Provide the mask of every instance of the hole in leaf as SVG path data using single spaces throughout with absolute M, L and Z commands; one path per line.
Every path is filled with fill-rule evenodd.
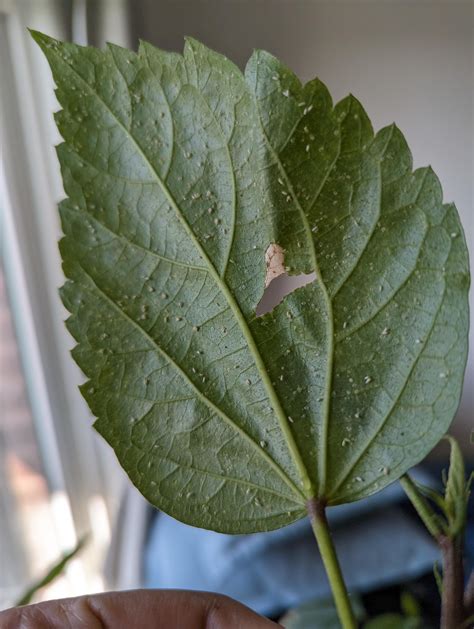
M 256 308 L 256 315 L 261 316 L 273 310 L 289 294 L 301 287 L 312 282 L 316 279 L 315 273 L 294 275 L 289 276 L 286 272 L 284 266 L 284 251 L 279 245 L 271 244 L 266 251 L 265 258 L 267 266 L 267 271 L 265 281 L 265 289 L 262 297 Z

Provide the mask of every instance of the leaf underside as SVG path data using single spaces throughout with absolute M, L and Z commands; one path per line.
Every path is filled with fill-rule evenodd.
M 466 357 L 468 265 L 465 241 L 455 205 L 443 203 L 439 181 L 430 167 L 412 171 L 412 156 L 400 131 L 393 125 L 375 133 L 360 103 L 350 95 L 334 107 L 326 87 L 316 79 L 303 87 L 294 74 L 267 52 L 255 51 L 243 75 L 229 60 L 189 38 L 182 54 L 164 52 L 143 42 L 137 54 L 110 44 L 105 51 L 75 46 L 33 33 L 51 65 L 61 108 L 55 117 L 64 142 L 57 147 L 67 199 L 59 204 L 64 236 L 60 244 L 66 281 L 61 296 L 71 315 L 66 325 L 78 343 L 72 354 L 89 380 L 81 390 L 97 420 L 95 426 L 110 444 L 133 482 L 151 503 L 189 525 L 240 534 L 277 528 L 303 517 L 308 498 L 320 498 L 333 505 L 363 498 L 387 486 L 424 457 L 446 432 L 458 405 Z M 284 250 L 288 274 L 316 272 L 316 280 L 290 294 L 269 315 L 254 315 L 265 286 L 265 251 L 273 242 Z

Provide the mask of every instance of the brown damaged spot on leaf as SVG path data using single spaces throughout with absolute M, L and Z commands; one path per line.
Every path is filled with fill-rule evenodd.
M 265 256 L 266 267 L 265 288 L 267 288 L 273 279 L 285 273 L 284 262 L 284 250 L 277 244 L 271 243 L 266 251 Z
M 273 243 L 268 246 L 265 254 L 266 268 L 265 289 L 261 299 L 256 308 L 256 315 L 259 317 L 271 311 L 288 295 L 298 288 L 314 281 L 316 277 L 315 273 L 293 275 L 289 276 L 284 265 L 284 249 L 277 244 Z

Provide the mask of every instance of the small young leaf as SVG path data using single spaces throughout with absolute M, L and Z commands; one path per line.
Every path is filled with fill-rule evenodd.
M 102 51 L 63 43 L 33 32 L 51 65 L 62 110 L 55 115 L 64 143 L 57 147 L 67 199 L 59 206 L 65 235 L 60 246 L 67 277 L 61 296 L 71 315 L 67 325 L 78 344 L 72 353 L 89 380 L 81 389 L 97 419 L 95 427 L 110 443 L 133 482 L 152 503 L 184 522 L 225 532 L 242 533 L 277 528 L 304 516 L 307 499 L 317 497 L 332 505 L 362 498 L 384 487 L 424 457 L 446 431 L 458 404 L 466 356 L 468 267 L 464 237 L 455 206 L 443 204 L 439 182 L 430 167 L 412 171 L 411 155 L 401 132 L 393 125 L 375 134 L 358 100 L 349 96 L 334 107 L 325 86 L 315 79 L 303 87 L 294 74 L 268 53 L 255 51 L 243 75 L 230 61 L 189 38 L 181 56 L 142 43 L 138 55 L 113 45 Z M 255 317 L 266 279 L 265 253 L 272 243 L 283 251 L 288 274 L 316 272 L 316 280 L 288 295 L 269 315 Z
M 425 491 L 416 483 L 412 480 L 407 473 L 400 479 L 400 483 L 420 518 L 432 536 L 438 541 L 442 534 L 446 532 L 447 526 L 445 519 L 438 514 L 433 508 L 431 504 L 425 499 Z M 429 498 L 437 497 L 435 494 Z M 437 499 L 434 503 L 438 504 Z
M 400 604 L 401 610 L 405 616 L 409 617 L 413 617 L 420 618 L 422 611 L 420 605 L 415 597 L 410 592 L 406 591 L 402 591 L 400 599 Z
M 430 500 L 444 513 L 446 509 L 446 505 L 444 497 L 438 491 L 420 483 L 415 481 L 413 481 L 414 484 L 419 491 L 422 495 Z
M 371 620 L 364 625 L 364 629 L 421 629 L 421 621 L 417 618 L 404 616 L 394 613 L 388 613 L 390 614 L 385 614 Z
M 453 437 L 447 436 L 451 449 L 449 470 L 444 499 L 446 516 L 448 520 L 450 533 L 453 536 L 457 536 L 463 531 L 466 524 L 470 479 L 466 481 L 464 461 L 461 451 L 457 442 Z
M 70 551 L 62 555 L 52 567 L 39 579 L 24 592 L 15 604 L 15 607 L 26 605 L 30 603 L 38 592 L 58 578 L 62 574 L 69 563 L 80 551 L 87 541 L 87 535 L 79 540 L 75 547 Z
M 438 562 L 436 560 L 433 565 L 433 572 L 435 579 L 439 595 L 442 597 L 443 585 L 443 581 Z
M 334 602 L 327 599 L 316 599 L 307 602 L 287 612 L 278 622 L 287 629 L 340 629 L 341 625 Z M 351 595 L 351 603 L 355 617 L 359 620 L 363 619 L 365 615 L 365 611 L 361 600 L 357 597 Z
M 474 615 L 471 615 L 464 621 L 462 623 L 459 627 L 458 629 L 471 629 L 474 624 Z

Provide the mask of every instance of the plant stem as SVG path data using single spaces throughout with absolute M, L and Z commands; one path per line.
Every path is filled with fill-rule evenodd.
M 399 480 L 402 486 L 421 519 L 431 534 L 436 540 L 442 553 L 443 572 L 441 594 L 441 629 L 459 629 L 465 619 L 469 614 L 463 600 L 464 578 L 463 555 L 463 530 L 457 534 L 451 533 L 448 526 L 444 526 L 410 477 L 406 474 Z
M 333 594 L 335 604 L 341 624 L 344 629 L 357 629 L 357 623 L 353 613 L 351 605 L 329 528 L 325 510 L 325 505 L 320 501 L 313 498 L 307 502 L 307 508 L 310 518 L 312 527 L 319 549 L 320 553 Z
M 444 536 L 439 540 L 443 561 L 443 581 L 441 615 L 441 629 L 458 629 L 464 619 L 465 613 L 464 614 L 463 592 L 464 586 L 463 549 L 462 538 Z
M 474 570 L 472 570 L 467 582 L 464 593 L 464 605 L 466 613 L 470 616 L 474 616 Z

